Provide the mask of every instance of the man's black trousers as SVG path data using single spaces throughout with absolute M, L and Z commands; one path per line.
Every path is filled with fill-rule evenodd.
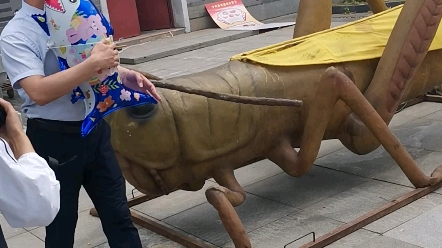
M 5 238 L 3 232 L 1 228 L 1 225 L 0 228 L 0 248 L 8 248 L 7 244 L 5 240 Z
M 101 121 L 91 133 L 83 139 L 80 134 L 81 122 L 65 122 L 36 119 L 28 119 L 27 126 L 27 134 L 36 152 L 42 157 L 46 159 L 51 167 L 55 172 L 57 178 L 60 182 L 60 210 L 54 221 L 46 229 L 46 237 L 45 242 L 46 248 L 73 248 L 74 236 L 78 215 L 78 208 L 79 192 L 82 184 L 91 199 L 99 215 L 104 232 L 111 248 L 142 248 L 138 232 L 132 223 L 125 193 L 125 182 L 110 143 L 110 127 L 105 121 Z

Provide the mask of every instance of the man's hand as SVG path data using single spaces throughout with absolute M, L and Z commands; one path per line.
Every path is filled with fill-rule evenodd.
M 6 119 L 5 124 L 0 130 L 0 136 L 7 141 L 14 154 L 15 158 L 18 159 L 25 153 L 35 152 L 31 143 L 23 129 L 22 123 L 16 111 L 12 105 L 8 102 L 0 98 L 0 105 L 5 109 L 6 115 Z
M 112 42 L 112 44 L 109 39 L 104 39 L 96 44 L 92 50 L 91 49 L 91 54 L 90 59 L 92 59 L 94 63 L 93 64 L 97 67 L 96 70 L 97 71 L 108 69 L 113 67 L 117 67 L 119 64 L 119 54 L 117 50 L 114 48 L 116 48 L 116 44 Z
M 19 116 L 13 106 L 8 102 L 1 98 L 0 99 L 0 105 L 5 109 L 6 115 L 5 125 L 1 128 L 0 133 L 7 137 L 8 138 L 12 138 L 17 135 L 24 133 L 22 123 L 20 119 L 19 120 Z
M 154 97 L 157 101 L 161 101 L 161 98 L 156 91 L 155 87 L 146 77 L 139 73 L 129 69 L 119 66 L 118 69 L 119 74 L 122 80 L 124 85 L 134 90 L 147 93 Z

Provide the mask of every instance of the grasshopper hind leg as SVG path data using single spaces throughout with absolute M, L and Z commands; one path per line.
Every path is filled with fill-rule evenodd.
M 291 176 L 299 177 L 307 173 L 311 168 L 318 154 L 319 148 L 334 106 L 338 100 L 342 100 L 346 104 L 368 129 L 392 157 L 415 187 L 423 187 L 436 184 L 442 181 L 442 167 L 438 167 L 430 177 L 425 175 L 393 133 L 389 130 L 388 126 L 351 80 L 343 73 L 333 67 L 329 67 L 325 72 L 321 80 L 321 85 L 318 89 L 314 103 L 309 107 L 307 119 L 299 152 L 295 151 L 288 140 L 282 140 L 279 146 L 269 153 L 267 158 L 275 163 Z

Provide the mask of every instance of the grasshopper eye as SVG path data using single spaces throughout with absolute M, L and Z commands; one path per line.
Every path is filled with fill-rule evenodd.
M 158 106 L 155 104 L 145 104 L 140 106 L 130 107 L 126 109 L 126 110 L 128 114 L 132 119 L 144 122 L 154 117 L 158 110 Z

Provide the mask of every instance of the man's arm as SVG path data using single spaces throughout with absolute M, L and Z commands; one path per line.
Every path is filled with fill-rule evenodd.
M 33 42 L 20 33 L 16 33 L 12 35 L 8 35 L 3 37 L 0 44 L 3 64 L 12 84 L 16 89 L 21 87 L 37 105 L 43 105 L 47 104 L 67 94 L 82 83 L 90 80 L 101 68 L 103 64 L 99 55 L 93 54 L 83 62 L 66 70 L 45 77 L 44 64 L 38 56 L 33 52 L 36 48 Z
M 60 185 L 56 178 L 54 173 L 50 168 L 46 161 L 29 148 L 29 140 L 25 141 L 24 137 L 13 140 L 16 147 L 28 147 L 22 149 L 23 154 L 16 160 L 6 140 L 0 139 L 0 210 L 8 223 L 11 227 L 16 228 L 44 226 L 48 225 L 55 219 L 60 207 L 60 198 L 59 193 L 60 189 Z
M 35 151 L 28 137 L 27 137 L 25 132 L 24 131 L 22 132 L 16 133 L 11 139 L 9 144 L 13 151 L 14 151 L 14 155 L 15 159 L 19 159 L 21 157 L 25 154 L 30 153 L 35 153 Z

